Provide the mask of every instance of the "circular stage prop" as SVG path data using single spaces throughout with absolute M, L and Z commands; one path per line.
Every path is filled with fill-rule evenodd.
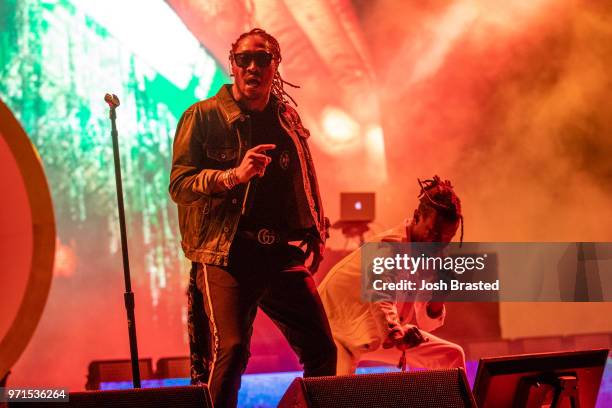
M 48 295 L 52 278 L 55 247 L 55 226 L 52 202 L 49 189 L 40 158 L 25 132 L 8 107 L 0 100 L 0 191 L 2 195 L 0 202 L 0 379 L 4 378 L 26 347 L 33 334 L 42 314 Z

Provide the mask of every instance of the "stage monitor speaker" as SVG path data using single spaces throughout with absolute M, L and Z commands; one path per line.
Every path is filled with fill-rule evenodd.
M 161 358 L 157 361 L 156 378 L 160 379 L 181 378 L 190 378 L 190 373 L 191 365 L 190 358 L 186 356 L 187 357 L 169 357 Z
M 127 359 L 120 359 L 116 360 L 95 360 L 89 363 L 88 369 L 87 382 L 85 386 L 85 390 L 100 390 L 100 383 L 111 382 L 132 381 L 132 367 L 131 360 Z M 152 358 L 143 358 L 138 360 L 141 380 L 146 380 L 154 378 Z
M 398 372 L 378 374 L 368 374 L 328 377 L 296 378 L 291 384 L 279 404 L 278 408 L 369 408 L 373 407 L 382 408 L 393 408 L 404 407 L 419 408 L 442 407 L 451 408 L 476 407 L 474 399 L 469 388 L 465 373 L 462 369 L 451 369 L 447 370 L 433 370 L 403 373 Z
M 69 397 L 69 402 L 18 402 L 10 403 L 8 407 L 23 408 L 29 407 L 52 408 L 65 408 L 69 407 L 80 408 L 154 408 L 209 408 L 213 407 L 207 387 L 203 386 L 191 386 L 169 387 L 138 389 L 103 391 L 70 392 Z

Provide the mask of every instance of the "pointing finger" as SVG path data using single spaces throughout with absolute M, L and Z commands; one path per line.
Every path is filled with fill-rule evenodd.
M 260 144 L 250 149 L 251 151 L 257 153 L 269 150 L 275 149 L 277 145 L 273 144 Z

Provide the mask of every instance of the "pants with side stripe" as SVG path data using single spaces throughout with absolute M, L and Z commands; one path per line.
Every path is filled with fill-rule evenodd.
M 207 316 L 205 312 L 204 301 L 202 293 L 198 288 L 196 282 L 198 264 L 194 262 L 191 269 L 189 283 L 187 290 L 188 307 L 187 312 L 187 317 L 190 357 L 190 369 L 191 385 L 208 384 L 210 371 L 213 359 L 212 352 L 212 337 Z
M 264 246 L 254 241 L 236 238 L 230 251 L 228 266 L 224 268 L 198 264 L 196 282 L 202 294 L 213 337 L 213 361 L 210 371 L 209 387 L 215 408 L 235 407 L 242 374 L 246 368 L 250 353 L 250 343 L 257 307 L 261 308 L 276 324 L 289 342 L 304 368 L 304 376 L 336 375 L 336 349 L 328 322 L 313 279 L 309 271 L 304 267 L 304 253 L 298 248 L 287 244 Z

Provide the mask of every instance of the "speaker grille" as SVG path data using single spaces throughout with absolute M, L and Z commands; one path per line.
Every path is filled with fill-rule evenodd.
M 337 408 L 408 407 L 419 408 L 442 407 L 455 408 L 471 406 L 462 372 L 458 370 L 432 370 L 428 371 L 405 373 L 393 373 L 331 377 L 304 378 L 304 387 L 311 407 L 322 408 L 332 407 Z

